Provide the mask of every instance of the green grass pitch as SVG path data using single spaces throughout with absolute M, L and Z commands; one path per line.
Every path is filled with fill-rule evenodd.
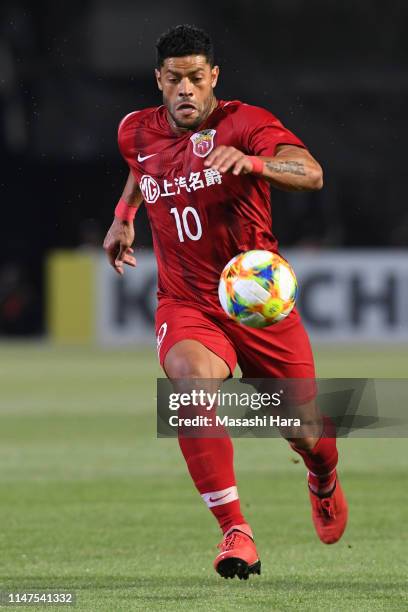
M 103 611 L 157 610 L 224 611 L 234 610 L 355 611 L 408 610 L 407 577 L 408 442 L 402 439 L 340 440 L 342 480 L 351 505 L 350 525 L 342 541 L 331 547 L 319 543 L 311 524 L 303 466 L 290 460 L 293 456 L 283 440 L 236 440 L 236 468 L 244 512 L 254 528 L 262 562 L 262 576 L 252 576 L 248 582 L 222 580 L 211 568 L 220 536 L 215 522 L 191 484 L 175 440 L 155 439 L 155 377 L 160 374 L 153 351 L 110 351 L 22 344 L 3 346 L 0 352 L 0 497 L 0 590 L 62 589 L 77 592 L 76 610 Z M 345 348 L 316 350 L 319 376 L 407 376 L 408 356 L 406 348 Z M 58 611 L 65 607 L 46 606 Z M 31 610 L 47 608 L 30 606 Z

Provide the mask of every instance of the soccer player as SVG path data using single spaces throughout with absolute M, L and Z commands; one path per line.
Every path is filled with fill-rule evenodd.
M 161 106 L 130 112 L 120 123 L 118 133 L 119 148 L 130 169 L 129 176 L 115 211 L 114 220 L 105 238 L 104 247 L 110 262 L 119 275 L 124 273 L 124 264 L 135 267 L 133 218 L 138 207 L 144 200 L 150 222 L 158 268 L 158 307 L 156 315 L 156 329 L 160 364 L 171 381 L 194 379 L 225 379 L 232 375 L 238 361 L 244 377 L 313 379 L 315 375 L 313 357 L 307 335 L 296 310 L 277 325 L 261 329 L 245 327 L 228 318 L 219 304 L 217 292 L 219 276 L 226 263 L 238 253 L 254 249 L 277 251 L 278 245 L 271 228 L 270 187 L 292 191 L 313 191 L 323 188 L 322 169 L 301 141 L 267 110 L 237 101 L 218 101 L 214 93 L 220 70 L 214 62 L 213 48 L 208 35 L 196 26 L 180 25 L 164 33 L 157 42 L 156 82 L 164 98 Z M 192 479 L 202 498 L 219 523 L 224 536 L 213 566 L 221 576 L 247 578 L 250 573 L 260 573 L 260 562 L 251 530 L 242 513 L 233 466 L 233 445 L 228 435 L 217 438 L 186 437 L 179 430 L 179 443 Z M 328 545 L 339 540 L 347 524 L 347 505 L 336 472 L 338 458 L 335 435 L 326 419 L 321 435 L 289 439 L 291 446 L 303 459 L 306 466 L 313 521 L 319 538 Z M 313 405 L 314 397 L 305 397 L 304 402 Z

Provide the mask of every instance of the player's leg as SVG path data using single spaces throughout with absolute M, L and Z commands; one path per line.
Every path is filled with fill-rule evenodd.
M 336 433 L 334 425 L 329 417 L 323 415 L 321 435 L 316 439 L 311 437 L 293 438 L 287 438 L 293 450 L 301 456 L 308 470 L 307 476 L 312 513 L 312 519 L 317 533 L 322 542 L 329 544 L 337 542 L 341 537 L 346 527 L 348 515 L 348 506 L 337 473 L 338 454 L 336 442 Z M 306 410 L 314 410 L 314 400 L 305 406 Z
M 297 409 L 312 416 L 312 420 L 316 420 L 317 409 L 314 401 L 315 391 L 314 379 L 315 375 L 313 355 L 308 337 L 297 312 L 293 311 L 287 319 L 274 326 L 260 330 L 244 328 L 228 323 L 228 332 L 237 349 L 238 359 L 245 378 L 271 378 L 304 379 L 296 386 L 297 400 Z M 339 539 L 343 533 L 347 522 L 347 505 L 338 479 L 336 470 L 338 459 L 335 430 L 329 418 L 323 417 L 320 430 L 294 438 L 286 435 L 293 450 L 301 456 L 308 471 L 308 480 L 314 525 L 321 540 L 326 543 L 333 543 Z
M 314 493 L 322 497 L 330 493 L 334 488 L 336 480 L 336 468 L 338 461 L 338 454 L 336 442 L 336 433 L 334 425 L 330 418 L 321 414 L 315 400 L 315 398 L 306 403 L 295 407 L 294 411 L 299 417 L 302 425 L 299 429 L 301 433 L 296 433 L 294 437 L 286 427 L 281 433 L 289 442 L 293 450 L 302 457 L 308 470 L 308 482 L 310 490 Z M 305 431 L 309 424 L 316 430 L 311 434 Z
M 200 432 L 196 428 L 192 433 L 197 437 L 187 436 L 183 428 L 179 428 L 179 444 L 191 476 L 202 498 L 219 523 L 221 530 L 225 533 L 233 525 L 245 522 L 241 512 L 233 466 L 233 445 L 225 429 L 219 437 L 198 437 Z M 230 371 L 225 361 L 196 340 L 186 339 L 178 342 L 169 349 L 164 360 L 163 367 L 167 376 L 172 380 L 175 391 L 180 392 L 191 392 L 193 386 L 201 380 L 205 380 L 205 386 L 208 379 L 214 379 L 216 386 L 230 375 Z M 186 406 L 183 414 L 188 414 L 190 407 Z M 215 392 L 217 388 L 213 388 L 211 392 Z
M 234 577 L 247 578 L 249 573 L 260 572 L 260 563 L 252 537 L 252 531 L 242 515 L 233 466 L 233 446 L 227 431 L 223 428 L 218 427 L 216 437 L 201 437 L 194 431 L 194 437 L 186 435 L 184 428 L 179 428 L 179 444 L 192 478 L 202 498 L 217 520 L 224 535 L 224 539 L 220 546 L 221 550 L 214 563 L 216 569 L 223 577 Z M 216 391 L 217 387 L 235 369 L 236 359 L 234 350 L 217 326 L 202 314 L 188 308 L 181 308 L 172 303 L 171 308 L 159 308 L 157 322 L 160 345 L 159 358 L 166 375 L 171 379 L 175 388 L 179 392 L 191 391 L 198 386 L 211 384 L 212 392 Z M 160 330 L 166 322 L 166 332 L 160 336 Z

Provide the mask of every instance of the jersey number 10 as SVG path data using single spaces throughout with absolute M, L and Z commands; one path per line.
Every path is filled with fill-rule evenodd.
M 202 235 L 202 228 L 200 219 L 196 209 L 189 206 L 182 211 L 181 217 L 176 207 L 170 209 L 170 213 L 173 214 L 175 219 L 178 235 L 180 242 L 184 242 L 185 236 L 194 241 L 198 241 Z

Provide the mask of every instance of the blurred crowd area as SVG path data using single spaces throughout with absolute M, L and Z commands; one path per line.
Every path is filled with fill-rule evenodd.
M 386 4 L 377 0 L 360 0 L 356 3 L 321 0 L 260 1 L 249 6 L 247 0 L 208 0 L 204 3 L 158 0 L 148 4 L 131 0 L 84 0 L 80 3 L 4 0 L 1 5 L 0 74 L 0 150 L 2 167 L 1 192 L 3 226 L 0 272 L 0 334 L 42 330 L 43 258 L 53 248 L 99 248 L 128 172 L 117 151 L 116 130 L 122 116 L 133 110 L 161 103 L 154 79 L 155 41 L 162 31 L 179 23 L 193 23 L 207 29 L 212 35 L 221 72 L 217 95 L 224 99 L 238 99 L 268 108 L 302 139 L 325 168 L 325 189 L 317 194 L 273 193 L 274 230 L 283 246 L 324 247 L 405 247 L 408 242 L 408 215 L 406 208 L 404 133 L 408 86 L 406 29 L 408 4 L 402 0 Z M 143 207 L 137 217 L 137 245 L 151 247 L 151 238 Z

